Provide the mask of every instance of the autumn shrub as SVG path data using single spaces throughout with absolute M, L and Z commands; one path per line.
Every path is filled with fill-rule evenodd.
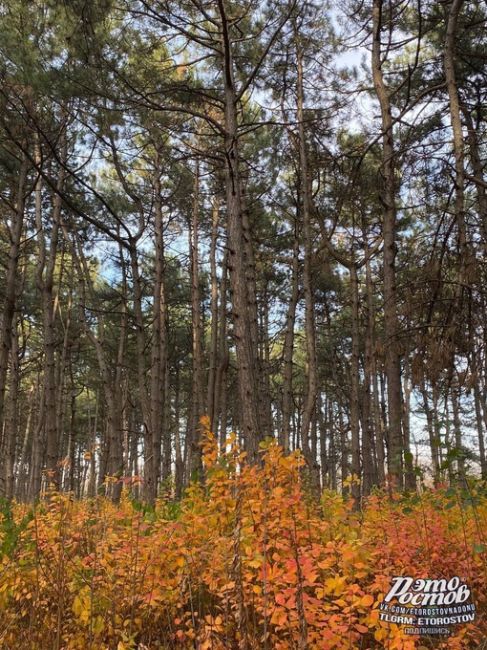
M 427 491 L 420 496 L 373 494 L 359 510 L 337 493 L 325 492 L 318 501 L 303 489 L 304 461 L 298 453 L 287 455 L 272 441 L 262 447 L 263 463 L 249 467 L 234 438 L 229 439 L 226 453 L 220 453 L 210 432 L 204 441 L 205 482 L 191 486 L 177 507 L 168 499 L 160 499 L 153 510 L 132 501 L 128 487 L 117 505 L 104 498 L 77 501 L 67 494 L 51 494 L 34 507 L 2 504 L 0 528 L 0 647 L 9 650 L 111 649 L 115 650 L 177 648 L 225 650 L 244 648 L 290 649 L 294 648 L 349 649 L 478 648 L 487 635 L 486 610 L 485 528 L 487 500 L 480 485 Z M 450 638 L 407 637 L 397 625 L 380 622 L 378 607 L 395 575 L 436 578 L 460 575 L 470 584 L 477 607 L 476 622 L 453 628 Z

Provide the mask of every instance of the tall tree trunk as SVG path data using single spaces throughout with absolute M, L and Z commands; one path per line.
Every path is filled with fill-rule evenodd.
M 89 472 L 88 493 L 88 497 L 94 497 L 96 494 L 96 443 L 99 420 L 98 418 L 99 412 L 99 397 L 98 392 L 95 395 L 95 411 L 93 421 L 89 420 L 90 431 L 89 432 L 89 439 L 90 443 L 89 448 Z
M 476 379 L 473 386 L 474 392 L 474 399 L 476 418 L 477 431 L 479 448 L 479 456 L 482 479 L 487 479 L 487 462 L 485 446 L 484 428 L 484 424 L 482 416 L 481 395 L 477 379 Z
M 5 430 L 5 435 L 6 443 L 4 451 L 5 469 L 5 495 L 7 499 L 14 497 L 15 475 L 15 468 L 16 450 L 18 442 L 19 421 L 18 414 L 19 395 L 20 385 L 20 370 L 18 336 L 17 327 L 15 322 L 12 328 L 11 349 L 11 366 L 9 386 L 7 416 Z
M 149 394 L 147 385 L 146 368 L 146 340 L 144 318 L 142 305 L 143 299 L 143 290 L 139 264 L 139 254 L 137 248 L 137 241 L 134 237 L 130 244 L 130 265 L 132 273 L 132 292 L 135 328 L 135 338 L 137 358 L 136 365 L 137 384 L 144 436 L 144 471 L 146 496 L 150 501 L 157 492 L 157 470 L 153 450 L 153 437 Z
M 38 243 L 37 285 L 42 297 L 43 323 L 44 371 L 44 420 L 46 447 L 46 469 L 48 480 L 56 488 L 60 488 L 59 463 L 60 453 L 58 437 L 56 370 L 56 297 L 54 283 L 54 276 L 57 258 L 62 204 L 61 194 L 64 188 L 65 176 L 64 164 L 67 158 L 67 140 L 64 126 L 61 136 L 61 162 L 56 185 L 56 190 L 52 199 L 52 221 L 49 248 L 47 248 L 43 215 L 42 196 L 42 178 L 39 174 L 35 190 L 35 213 Z M 40 148 L 37 144 L 36 159 L 37 166 L 41 168 L 42 164 Z
M 228 278 L 227 265 L 228 253 L 226 252 L 223 259 L 222 266 L 222 276 L 220 286 L 220 302 L 218 318 L 218 363 L 215 386 L 215 422 L 216 420 L 215 433 L 216 437 L 220 440 L 220 447 L 224 448 L 227 432 L 227 372 L 229 364 L 229 353 L 227 335 L 227 290 Z
M 439 465 L 438 466 L 438 476 L 439 474 L 439 469 L 442 465 L 444 460 L 442 452 L 443 448 L 441 440 L 441 420 L 439 408 L 440 394 L 440 390 L 438 385 L 435 381 L 432 386 L 432 407 L 433 417 L 434 439 L 434 444 Z
M 330 401 L 328 408 L 329 441 L 329 452 L 328 456 L 329 458 L 330 488 L 333 490 L 337 490 L 337 451 L 334 418 L 334 411 L 333 402 Z
M 360 390 L 359 339 L 360 335 L 359 322 L 359 300 L 358 277 L 356 266 L 352 263 L 349 268 L 350 274 L 350 285 L 352 309 L 352 346 L 350 368 L 351 391 L 350 412 L 351 442 L 351 447 L 352 457 L 351 468 L 354 480 L 352 484 L 352 496 L 358 506 L 360 499 L 361 461 L 360 446 L 360 409 L 359 405 L 360 397 Z
M 464 192 L 465 188 L 464 143 L 461 119 L 461 111 L 456 78 L 455 67 L 457 27 L 459 15 L 463 4 L 463 0 L 453 0 L 450 4 L 449 14 L 448 14 L 444 53 L 444 69 L 449 101 L 450 117 L 453 134 L 453 148 L 455 160 L 455 214 L 458 231 L 458 242 L 461 272 L 460 277 L 460 283 L 464 280 L 465 266 L 467 262 L 466 256 L 467 250 L 467 242 L 465 218 L 465 201 Z
M 221 22 L 223 46 L 223 71 L 225 118 L 225 179 L 227 204 L 228 258 L 232 296 L 234 335 L 236 348 L 238 381 L 240 402 L 241 427 L 249 460 L 254 461 L 258 459 L 258 444 L 261 433 L 257 389 L 259 381 L 256 348 L 257 341 L 252 340 L 251 318 L 247 288 L 247 270 L 245 250 L 249 247 L 244 235 L 239 164 L 237 106 L 237 97 L 234 82 L 233 58 L 229 30 L 229 23 L 226 13 L 223 0 L 218 0 L 218 6 Z
M 416 490 L 416 478 L 414 472 L 414 465 L 410 442 L 410 420 L 411 398 L 412 387 L 411 383 L 409 359 L 406 353 L 403 361 L 405 366 L 403 388 L 403 412 L 402 417 L 404 440 L 404 455 L 405 477 L 405 488 L 410 491 Z
M 263 424 L 262 435 L 270 436 L 274 433 L 272 410 L 271 381 L 271 361 L 270 340 L 269 321 L 270 299 L 268 284 L 268 280 L 264 280 L 262 292 L 261 290 L 262 299 L 260 303 L 260 326 L 259 330 L 260 346 L 260 356 L 259 375 L 261 379 L 261 387 L 259 391 L 261 406 L 261 420 Z
M 424 378 L 423 376 L 421 386 L 421 393 L 423 401 L 423 408 L 425 412 L 430 446 L 430 451 L 432 463 L 432 470 L 434 483 L 435 487 L 439 481 L 439 469 L 440 465 L 439 461 L 438 444 L 435 427 L 434 414 L 430 404 L 425 382 Z
M 389 92 L 385 82 L 382 68 L 383 56 L 381 44 L 383 0 L 373 0 L 372 16 L 373 20 L 372 67 L 374 87 L 381 109 L 382 143 L 382 157 L 380 199 L 383 206 L 383 237 L 384 245 L 383 260 L 384 294 L 385 369 L 387 380 L 388 412 L 388 473 L 395 487 L 403 489 L 403 438 L 401 426 L 402 414 L 400 354 L 399 347 L 399 324 L 397 312 L 396 269 L 396 208 L 395 155 L 393 133 L 393 124 Z
M 17 293 L 19 259 L 21 248 L 21 242 L 24 220 L 27 176 L 29 167 L 27 157 L 23 156 L 20 168 L 13 212 L 9 229 L 9 245 L 4 294 L 5 295 L 0 328 L 0 432 L 4 423 L 4 409 L 8 367 L 13 332 Z
M 210 285 L 211 283 L 210 295 L 211 305 L 210 303 L 211 324 L 209 354 L 209 365 L 207 395 L 207 401 L 208 415 L 210 426 L 210 430 L 215 433 L 216 424 L 216 385 L 218 358 L 218 300 L 217 251 L 218 231 L 219 213 L 219 201 L 215 197 L 212 209 L 212 223 L 210 249 Z
M 20 454 L 18 458 L 17 469 L 15 477 L 16 483 L 14 491 L 15 496 L 20 500 L 27 500 L 29 497 L 29 476 L 28 455 L 28 448 L 30 443 L 32 446 L 32 426 L 34 409 L 36 408 L 36 395 L 34 385 L 31 385 L 28 392 L 29 399 L 25 426 Z
M 305 307 L 305 327 L 307 367 L 306 372 L 307 379 L 305 400 L 301 432 L 301 442 L 304 454 L 312 472 L 315 460 L 311 458 L 309 435 L 316 404 L 317 392 L 317 372 L 314 293 L 312 277 L 312 267 L 313 243 L 311 219 L 312 206 L 311 187 L 311 180 L 308 165 L 304 119 L 304 98 L 303 55 L 302 46 L 295 32 L 297 66 L 297 110 L 300 172 L 300 206 L 302 214 L 304 253 L 303 276 L 303 284 Z
M 370 384 L 371 396 L 370 400 L 371 416 L 371 425 L 373 428 L 372 445 L 374 445 L 376 462 L 377 481 L 379 485 L 383 485 L 385 480 L 385 465 L 384 432 L 380 408 L 380 400 L 378 384 L 375 346 L 376 346 L 374 297 L 374 290 L 369 258 L 367 259 L 365 266 L 366 297 L 367 307 L 367 317 L 365 361 L 367 380 Z
M 39 387 L 36 414 L 34 425 L 33 437 L 30 458 L 30 467 L 29 486 L 28 493 L 31 500 L 37 498 L 41 490 L 42 476 L 42 469 L 45 453 L 44 454 L 45 446 L 42 436 L 42 432 L 44 427 L 44 396 L 43 398 L 44 389 L 39 371 L 37 374 L 37 383 Z
M 467 106 L 463 105 L 462 111 L 467 129 L 467 135 L 469 147 L 470 160 L 476 184 L 477 205 L 480 225 L 480 230 L 482 234 L 484 245 L 484 251 L 487 251 L 487 195 L 484 176 L 484 166 L 481 159 L 479 139 L 471 114 Z
M 463 481 L 465 480 L 465 465 L 464 452 L 462 440 L 462 426 L 460 414 L 460 388 L 458 385 L 453 387 L 451 392 L 451 396 L 453 415 L 454 436 L 455 442 L 455 450 L 457 458 L 456 466 L 458 478 Z
M 272 432 L 270 401 L 270 389 L 266 382 L 266 378 L 264 370 L 265 363 L 259 352 L 259 348 L 266 344 L 266 332 L 259 325 L 259 307 L 257 296 L 256 262 L 252 242 L 252 237 L 248 211 L 246 204 L 245 185 L 242 183 L 242 216 L 243 238 L 245 249 L 245 266 L 247 273 L 246 281 L 252 341 L 255 341 L 256 367 L 256 376 L 259 382 L 257 393 L 260 429 L 258 436 L 261 440 Z
M 296 314 L 296 310 L 299 297 L 299 244 L 298 221 L 296 218 L 294 225 L 293 252 L 291 274 L 291 289 L 287 311 L 283 352 L 283 385 L 282 408 L 282 443 L 283 447 L 286 452 L 290 450 L 290 438 L 291 418 L 293 395 L 293 367 L 294 345 L 294 333 Z
M 188 225 L 191 290 L 192 338 L 192 376 L 191 409 L 189 429 L 188 454 L 188 470 L 190 477 L 196 474 L 201 475 L 202 468 L 200 439 L 201 429 L 199 421 L 204 411 L 203 366 L 202 339 L 202 327 L 199 268 L 199 224 L 200 200 L 199 183 L 199 168 L 196 164 L 194 181 L 192 218 Z
M 76 389 L 73 377 L 73 369 L 70 357 L 70 352 L 73 345 L 71 338 L 72 302 L 72 291 L 71 288 L 67 301 L 66 317 L 63 319 L 59 293 L 55 296 L 53 309 L 59 313 L 59 321 L 63 330 L 63 341 L 55 379 L 56 391 L 56 428 L 58 435 L 57 443 L 61 458 L 65 453 L 66 459 L 70 458 L 69 468 L 64 467 L 63 487 L 67 490 L 73 490 L 73 476 L 74 468 L 73 464 L 75 441 L 74 422 L 71 423 L 76 399 Z M 69 363 L 70 373 L 70 384 L 69 395 L 71 417 L 70 421 L 68 439 L 64 439 L 64 425 L 66 414 L 66 399 L 68 392 L 66 381 L 66 371 Z M 61 286 L 64 267 L 65 256 L 63 251 L 61 258 L 59 277 L 59 286 Z M 65 442 L 67 446 L 66 450 L 62 449 Z
M 161 445 L 165 435 L 166 411 L 166 381 L 167 359 L 167 310 L 166 291 L 164 275 L 165 269 L 164 244 L 164 225 L 163 221 L 160 154 L 156 149 L 156 154 L 154 174 L 154 220 L 155 242 L 155 271 L 153 297 L 153 318 L 150 381 L 150 414 L 151 420 L 150 433 L 151 457 L 151 471 L 148 477 L 149 481 L 147 498 L 153 503 L 157 495 L 157 488 L 161 471 Z
M 341 474 L 342 494 L 346 494 L 348 492 L 348 488 L 344 484 L 349 475 L 349 447 L 347 437 L 347 428 L 344 421 L 343 414 L 343 409 L 341 404 L 338 404 L 338 426 L 340 445 L 340 456 Z
M 174 414 L 175 448 L 175 495 L 178 500 L 181 497 L 184 484 L 184 465 L 180 435 L 180 419 L 181 415 L 180 408 L 180 378 L 179 363 L 176 361 L 175 376 Z

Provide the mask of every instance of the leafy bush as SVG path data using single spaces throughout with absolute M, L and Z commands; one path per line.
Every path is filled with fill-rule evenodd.
M 413 497 L 377 493 L 368 498 L 361 511 L 353 508 L 351 501 L 326 491 L 318 502 L 307 496 L 303 488 L 303 460 L 298 453 L 287 456 L 272 442 L 262 448 L 263 464 L 250 467 L 232 437 L 226 454 L 221 455 L 210 432 L 204 442 L 205 483 L 192 485 L 179 506 L 161 499 L 152 510 L 132 501 L 127 490 L 118 506 L 102 498 L 77 502 L 66 494 L 51 494 L 30 513 L 26 506 L 1 504 L 0 647 L 10 650 L 25 647 L 34 650 L 197 648 L 201 650 L 322 648 L 349 649 L 477 648 L 487 634 L 485 615 L 486 598 L 485 541 L 487 499 L 480 485 L 465 490 L 441 488 Z M 379 608 L 392 576 L 404 574 L 432 578 L 464 576 L 472 590 L 478 613 L 475 623 L 454 628 L 451 638 L 407 637 L 398 626 L 379 622 Z

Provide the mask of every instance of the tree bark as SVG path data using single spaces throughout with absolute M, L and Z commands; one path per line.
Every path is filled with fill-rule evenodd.
M 425 412 L 427 423 L 427 427 L 429 439 L 432 464 L 433 481 L 435 486 L 439 483 L 439 468 L 440 467 L 438 449 L 438 442 L 436 436 L 435 424 L 433 411 L 431 408 L 424 378 L 422 378 L 421 393 L 423 400 L 423 408 Z
M 300 207 L 302 214 L 304 252 L 303 275 L 303 284 L 305 307 L 305 328 L 307 363 L 306 375 L 307 376 L 305 402 L 301 430 L 301 443 L 304 454 L 312 472 L 315 460 L 311 458 L 309 435 L 316 404 L 317 392 L 317 373 L 314 292 L 311 267 L 313 251 L 311 217 L 312 208 L 311 181 L 308 165 L 304 120 L 303 51 L 296 32 L 295 39 L 297 70 L 297 110 L 300 174 Z
M 455 214 L 458 230 L 458 243 L 462 276 L 465 272 L 467 245 L 465 218 L 465 201 L 464 192 L 465 188 L 464 143 L 461 119 L 461 111 L 455 71 L 455 45 L 458 20 L 461 9 L 463 5 L 463 0 L 453 0 L 450 5 L 447 23 L 444 54 L 444 69 L 449 101 L 450 116 L 453 135 L 453 146 L 455 161 Z
M 381 421 L 377 382 L 377 371 L 375 351 L 376 338 L 375 333 L 375 319 L 373 299 L 373 288 L 372 277 L 369 259 L 365 264 L 365 283 L 367 315 L 365 338 L 364 398 L 364 418 L 368 431 L 367 435 L 370 448 L 370 454 L 374 463 L 374 471 L 369 476 L 370 480 L 370 487 L 365 480 L 365 467 L 364 470 L 364 489 L 368 489 L 376 484 L 383 485 L 385 478 L 384 471 L 385 459 L 382 425 Z
M 14 496 L 15 478 L 15 469 L 16 449 L 18 441 L 19 421 L 18 415 L 20 380 L 20 368 L 17 326 L 15 322 L 12 328 L 11 349 L 11 366 L 9 386 L 7 416 L 5 430 L 5 434 L 6 444 L 4 450 L 5 472 L 5 496 L 8 500 Z
M 207 404 L 210 429 L 214 433 L 217 426 L 216 417 L 216 385 L 218 361 L 218 290 L 217 261 L 216 257 L 217 251 L 219 212 L 219 201 L 215 197 L 212 209 L 212 221 L 210 251 L 210 282 L 211 286 L 210 291 L 210 305 L 211 323 L 209 353 L 209 364 L 207 394 Z
M 352 263 L 349 268 L 350 274 L 350 285 L 352 308 L 352 346 L 350 368 L 351 391 L 350 412 L 351 444 L 351 455 L 352 457 L 351 468 L 354 480 L 352 483 L 352 496 L 358 506 L 360 502 L 360 483 L 362 476 L 360 445 L 360 409 L 359 405 L 360 397 L 360 388 L 359 339 L 360 335 L 359 322 L 359 300 L 358 277 L 356 266 Z
M 4 410 L 8 368 L 13 332 L 17 293 L 19 256 L 21 251 L 21 241 L 24 219 L 27 177 L 29 166 L 27 157 L 23 156 L 20 168 L 13 212 L 9 229 L 9 245 L 7 267 L 5 282 L 5 296 L 0 328 L 0 432 L 4 423 Z
M 204 413 L 203 361 L 202 342 L 202 329 L 199 264 L 199 214 L 200 210 L 199 173 L 199 166 L 196 165 L 194 179 L 192 215 L 188 230 L 189 242 L 189 252 L 191 287 L 192 342 L 192 381 L 191 404 L 188 449 L 189 453 L 188 462 L 188 470 L 189 476 L 201 475 L 202 470 L 200 441 L 201 433 L 200 418 Z
M 294 225 L 293 252 L 291 274 L 291 291 L 287 310 L 283 354 L 283 386 L 282 409 L 282 446 L 287 453 L 290 449 L 290 443 L 291 421 L 293 394 L 293 367 L 294 345 L 294 333 L 296 314 L 296 310 L 299 297 L 299 244 L 298 221 L 296 218 Z
M 229 25 L 223 0 L 218 0 L 218 7 L 221 21 L 223 53 L 223 73 L 225 116 L 225 179 L 227 204 L 228 262 L 232 294 L 233 321 L 237 360 L 237 369 L 240 403 L 240 423 L 247 453 L 250 461 L 256 461 L 258 457 L 258 444 L 261 434 L 257 388 L 259 384 L 257 357 L 256 350 L 257 341 L 252 340 L 251 318 L 246 280 L 247 272 L 245 249 L 249 247 L 244 239 L 244 235 L 239 164 L 237 104 L 237 96 L 234 83 L 233 59 L 229 29 Z
M 44 371 L 44 423 L 46 447 L 46 471 L 48 480 L 57 490 L 60 486 L 59 458 L 60 454 L 58 435 L 57 394 L 56 379 L 56 320 L 54 276 L 57 258 L 62 204 L 61 194 L 64 186 L 66 174 L 64 166 L 67 158 L 67 138 L 64 126 L 61 135 L 61 164 L 59 169 L 56 190 L 52 199 L 52 221 L 49 248 L 47 248 L 43 215 L 42 196 L 42 178 L 39 174 L 35 189 L 35 213 L 39 254 L 36 271 L 38 288 L 42 298 L 43 323 Z M 36 162 L 38 168 L 42 167 L 41 152 L 37 144 Z
M 485 446 L 484 428 L 484 424 L 482 416 L 481 400 L 481 396 L 478 384 L 478 380 L 474 380 L 474 399 L 476 419 L 477 430 L 479 449 L 479 456 L 481 471 L 481 475 L 484 481 L 487 477 L 487 462 Z
M 382 144 L 382 155 L 380 199 L 383 206 L 383 237 L 384 245 L 383 260 L 384 294 L 385 369 L 387 380 L 388 412 L 388 470 L 390 479 L 396 488 L 403 489 L 403 438 L 401 426 L 402 414 L 400 353 L 399 348 L 399 324 L 397 312 L 396 267 L 396 203 L 395 156 L 392 113 L 389 92 L 385 83 L 382 67 L 384 63 L 381 42 L 383 0 L 373 0 L 372 16 L 373 22 L 372 65 L 374 87 L 381 108 Z
M 151 420 L 150 433 L 151 459 L 150 457 L 151 470 L 148 476 L 149 483 L 147 487 L 148 497 L 151 503 L 156 499 L 159 479 L 161 472 L 161 444 L 165 436 L 166 410 L 167 335 L 167 308 L 165 280 L 164 228 L 162 204 L 161 171 L 160 154 L 156 147 L 154 175 L 154 222 L 155 244 L 155 259 L 153 301 L 153 320 L 150 380 L 151 384 L 150 393 L 150 416 Z M 164 452 L 170 455 L 170 449 Z

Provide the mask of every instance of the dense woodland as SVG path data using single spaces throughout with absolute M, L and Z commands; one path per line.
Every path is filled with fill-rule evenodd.
M 350 491 L 357 498 L 384 484 L 406 489 L 487 474 L 485 439 L 487 420 L 487 180 L 486 174 L 487 6 L 479 0 L 348 0 L 326 3 L 316 0 L 91 0 L 7 0 L 0 5 L 0 302 L 0 489 L 3 496 L 33 501 L 49 484 L 82 497 L 105 493 L 117 501 L 124 483 L 149 502 L 164 493 L 179 498 L 192 478 L 202 477 L 202 431 L 207 424 L 224 450 L 228 433 L 235 431 L 250 462 L 259 461 L 261 442 L 273 436 L 286 451 L 301 449 L 310 486 Z

